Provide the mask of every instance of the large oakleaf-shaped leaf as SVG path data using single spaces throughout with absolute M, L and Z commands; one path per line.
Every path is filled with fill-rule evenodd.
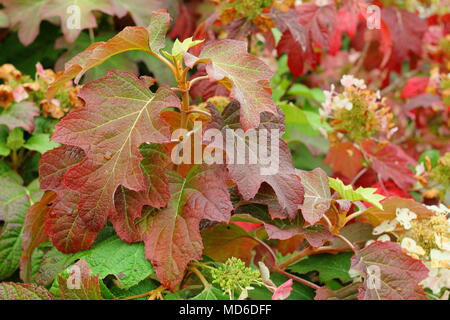
M 203 247 L 199 229 L 199 224 L 202 219 L 221 222 L 228 222 L 232 208 L 227 186 L 225 182 L 226 176 L 225 169 L 221 166 L 206 166 L 194 166 L 184 178 L 171 171 L 169 175 L 171 197 L 167 207 L 159 211 L 149 207 L 145 215 L 139 223 L 139 228 L 143 231 L 147 258 L 151 261 L 160 282 L 167 287 L 173 288 L 182 280 L 185 268 L 191 260 L 200 259 Z
M 112 38 L 105 42 L 97 42 L 92 44 L 85 50 L 74 57 L 65 64 L 65 72 L 59 75 L 47 90 L 47 99 L 51 98 L 56 94 L 57 90 L 64 86 L 67 82 L 75 77 L 75 82 L 78 82 L 85 73 L 90 69 L 101 64 L 109 58 L 113 56 L 127 51 L 136 50 L 145 51 L 154 54 L 164 46 L 163 40 L 168 27 L 168 23 L 169 17 L 167 13 L 157 12 L 152 13 L 152 22 L 148 28 L 140 27 L 127 27 Z
M 352 264 L 351 268 L 360 272 L 364 278 L 364 284 L 359 289 L 358 299 L 365 300 L 422 300 L 426 299 L 426 294 L 418 284 L 428 276 L 428 270 L 422 261 L 417 259 L 413 258 L 403 251 L 399 244 L 392 242 L 383 242 L 377 241 L 366 247 L 358 251 L 352 259 Z
M 263 112 L 277 113 L 276 107 L 273 103 L 269 81 L 274 74 L 265 63 L 251 54 L 247 52 L 247 46 L 246 42 L 234 40 L 223 40 L 206 45 L 198 58 L 186 53 L 186 64 L 191 67 L 196 63 L 202 62 L 207 63 L 206 71 L 211 79 L 219 81 L 231 90 L 231 96 L 240 102 L 241 106 L 240 113 L 242 127 L 245 131 L 252 128 L 258 128 L 260 121 L 260 114 Z
M 236 157 L 227 152 L 227 167 L 231 177 L 237 185 L 239 192 L 245 200 L 249 200 L 255 197 L 262 183 L 265 182 L 270 185 L 276 194 L 282 210 L 286 210 L 290 217 L 294 217 L 299 207 L 303 202 L 303 189 L 300 178 L 296 173 L 292 164 L 290 151 L 286 143 L 282 140 L 275 141 L 274 148 L 272 150 L 271 130 L 279 130 L 280 137 L 284 130 L 284 120 L 281 114 L 275 115 L 271 113 L 266 113 L 262 114 L 260 123 L 258 130 L 252 130 L 245 133 L 248 134 L 255 134 L 257 140 L 248 139 L 238 132 L 243 133 L 239 120 L 239 103 L 233 101 L 225 108 L 221 115 L 213 105 L 208 106 L 213 118 L 206 129 L 213 129 L 220 130 L 224 137 L 228 136 L 232 138 L 233 147 L 237 152 Z M 259 145 L 262 141 L 266 142 L 267 149 L 265 154 L 269 155 L 273 152 L 278 151 L 278 156 L 273 159 L 279 167 L 270 174 L 264 174 L 264 169 L 268 168 L 261 157 L 261 149 Z M 228 143 L 219 139 L 215 139 L 208 147 L 224 148 Z M 262 129 L 267 130 L 267 141 L 261 134 L 258 138 L 258 134 L 263 131 Z M 256 159 L 255 163 L 251 163 L 251 155 Z M 239 161 L 244 163 L 239 165 Z M 228 142 L 232 140 L 227 138 Z M 240 151 L 245 154 L 239 154 Z
M 85 151 L 86 155 L 82 162 L 70 169 L 65 175 L 65 184 L 70 188 L 80 193 L 80 199 L 78 205 L 78 213 L 92 231 L 98 231 L 106 222 L 108 213 L 115 208 L 113 200 L 116 189 L 120 185 L 135 191 L 143 190 L 147 187 L 146 181 L 141 169 L 140 162 L 143 158 L 139 151 L 139 145 L 148 142 L 162 143 L 169 141 L 169 126 L 160 116 L 160 112 L 167 107 L 179 107 L 179 99 L 169 89 L 161 88 L 154 94 L 146 86 L 144 82 L 128 72 L 116 71 L 110 71 L 105 78 L 91 82 L 83 87 L 79 96 L 86 102 L 86 106 L 71 113 L 57 124 L 53 139 L 61 143 L 79 147 Z

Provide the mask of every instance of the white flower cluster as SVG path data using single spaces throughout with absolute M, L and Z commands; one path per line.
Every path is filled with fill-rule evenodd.
M 428 288 L 436 295 L 440 294 L 442 289 L 446 288 L 450 288 L 450 239 L 447 234 L 450 234 L 450 210 L 445 206 L 441 204 L 438 206 L 427 206 L 438 218 L 444 220 L 444 231 L 445 229 L 445 218 L 447 221 L 447 232 L 441 233 L 433 233 L 434 239 L 434 248 L 429 249 L 428 253 L 413 237 L 413 233 L 410 232 L 413 227 L 413 221 L 417 219 L 417 214 L 408 208 L 398 208 L 396 211 L 396 218 L 389 220 L 385 220 L 373 229 L 373 235 L 379 235 L 377 241 L 390 241 L 391 237 L 387 233 L 392 233 L 397 236 L 396 232 L 407 232 L 399 238 L 401 247 L 410 255 L 418 259 L 422 259 L 430 271 L 428 277 L 420 283 L 423 287 Z M 366 246 L 374 242 L 374 240 L 371 240 L 366 243 Z
M 338 94 L 335 90 L 335 87 L 332 83 L 330 90 L 324 90 L 325 98 L 326 98 L 324 103 L 322 104 L 323 110 L 319 110 L 322 116 L 326 116 L 330 115 L 333 110 L 341 109 L 352 110 L 353 106 L 349 95 L 346 89 L 342 94 Z M 355 88 L 363 90 L 368 88 L 362 79 L 358 79 L 351 75 L 344 75 L 340 81 L 341 84 L 347 89 L 354 87 Z

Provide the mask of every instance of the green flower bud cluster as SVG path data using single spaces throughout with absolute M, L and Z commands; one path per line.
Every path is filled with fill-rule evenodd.
M 246 267 L 244 262 L 237 258 L 233 257 L 228 259 L 225 263 L 214 269 L 211 269 L 211 274 L 213 278 L 213 283 L 217 283 L 221 288 L 225 292 L 231 295 L 235 292 L 239 292 L 246 289 L 252 285 L 262 285 L 263 283 L 260 273 L 258 270 Z

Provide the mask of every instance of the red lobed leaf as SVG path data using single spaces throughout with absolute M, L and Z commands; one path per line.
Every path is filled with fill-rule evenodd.
M 80 193 L 80 199 L 78 205 L 78 213 L 92 231 L 97 231 L 103 227 L 111 210 L 114 210 L 113 198 L 117 187 L 121 185 L 131 190 L 140 191 L 146 189 L 146 182 L 139 163 L 143 158 L 139 151 L 139 146 L 144 143 L 151 142 L 161 143 L 169 141 L 169 125 L 161 119 L 160 112 L 167 107 L 179 107 L 179 101 L 172 91 L 161 87 L 156 93 L 152 93 L 140 79 L 127 72 L 111 70 L 106 77 L 85 85 L 80 92 L 80 96 L 86 103 L 85 107 L 76 110 L 61 120 L 56 127 L 53 139 L 61 143 L 79 147 L 85 151 L 86 155 L 82 162 L 69 169 L 64 178 L 65 184 L 71 189 Z
M 414 174 L 407 166 L 415 166 L 416 162 L 399 147 L 391 143 L 385 144 L 379 144 L 372 140 L 365 140 L 361 145 L 366 155 L 372 162 L 372 167 L 377 173 L 381 180 L 386 181 L 390 179 L 401 188 L 407 189 L 413 185 L 416 181 Z
M 242 128 L 246 131 L 253 128 L 258 128 L 260 121 L 260 113 L 265 112 L 276 113 L 276 107 L 273 103 L 272 98 L 272 93 L 269 81 L 274 74 L 262 60 L 247 52 L 247 42 L 227 39 L 210 43 L 203 48 L 199 58 L 187 53 L 185 59 L 186 65 L 192 68 L 196 63 L 207 63 L 206 70 L 210 78 L 217 81 L 220 81 L 231 90 L 231 96 L 241 103 L 241 107 L 240 111 Z
M 127 27 L 109 40 L 105 42 L 96 42 L 92 44 L 65 64 L 65 71 L 56 77 L 47 90 L 46 96 L 49 100 L 55 95 L 60 88 L 64 87 L 66 83 L 75 77 L 75 82 L 78 83 L 82 76 L 90 69 L 101 64 L 114 55 L 128 51 L 135 50 L 139 50 L 149 52 L 157 52 L 165 46 L 164 38 L 169 25 L 170 17 L 167 12 L 156 11 L 151 14 L 151 21 L 148 28 L 140 27 Z
M 265 182 L 272 187 L 277 197 L 282 210 L 286 210 L 290 217 L 294 217 L 303 201 L 304 192 L 300 177 L 296 174 L 292 164 L 291 155 L 288 146 L 284 141 L 280 139 L 278 147 L 279 154 L 278 161 L 278 169 L 276 172 L 266 175 L 261 174 L 261 169 L 267 167 L 263 165 L 259 157 L 256 164 L 251 164 L 249 160 L 249 154 L 259 155 L 259 144 L 255 145 L 246 141 L 233 130 L 235 150 L 238 150 L 238 142 L 242 142 L 245 150 L 245 164 L 236 164 L 237 160 L 233 161 L 227 159 L 227 168 L 232 179 L 237 185 L 239 192 L 245 200 L 249 200 L 255 197 L 262 183 Z M 212 115 L 212 120 L 208 125 L 207 129 L 211 128 L 222 130 L 224 136 L 226 136 L 226 128 L 240 129 L 239 116 L 239 103 L 233 101 L 227 107 L 226 106 L 221 115 L 212 104 L 207 105 Z M 258 130 L 265 129 L 269 130 L 268 137 L 270 134 L 270 130 L 275 129 L 279 130 L 281 135 L 284 130 L 284 117 L 281 115 L 274 115 L 270 113 L 263 113 L 261 117 L 261 123 Z M 267 147 L 271 148 L 270 140 L 268 140 Z M 222 147 L 227 144 L 222 141 Z
M 427 295 L 419 285 L 420 282 L 426 278 L 428 274 L 428 270 L 422 261 L 414 258 L 405 253 L 399 244 L 387 241 L 387 242 L 377 241 L 361 250 L 358 250 L 352 258 L 352 268 L 360 272 L 364 278 L 364 283 L 359 289 L 358 299 L 363 300 L 426 300 Z
M 191 260 L 200 259 L 203 247 L 199 229 L 199 224 L 202 219 L 221 222 L 228 222 L 232 208 L 227 186 L 225 182 L 226 172 L 223 166 L 214 165 L 208 166 L 201 166 L 195 166 L 190 170 L 185 178 L 174 172 L 168 173 L 170 185 L 171 197 L 167 207 L 161 210 L 148 207 L 144 216 L 139 223 L 139 227 L 142 232 L 145 244 L 146 257 L 151 261 L 160 282 L 165 286 L 173 290 L 183 277 L 185 269 Z
M 396 68 L 402 64 L 406 60 L 410 60 L 412 54 L 419 56 L 422 54 L 422 39 L 426 30 L 426 22 L 417 15 L 407 11 L 391 7 L 384 7 L 381 12 L 382 22 L 386 25 L 389 30 L 390 37 L 392 37 L 392 53 L 390 61 L 391 68 Z

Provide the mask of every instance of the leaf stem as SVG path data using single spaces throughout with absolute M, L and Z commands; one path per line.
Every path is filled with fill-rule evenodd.
M 211 285 L 206 279 L 200 271 L 194 266 L 190 266 L 189 270 L 193 272 L 199 279 L 202 283 L 205 288 L 209 288 Z
M 357 250 L 353 244 L 344 236 L 340 234 L 336 234 L 338 235 L 334 235 L 343 241 L 350 247 L 352 251 L 356 253 Z
M 202 114 L 207 116 L 211 117 L 211 114 L 208 112 L 203 110 L 195 109 L 191 109 L 186 112 L 187 114 L 196 113 Z
M 162 56 L 150 50 L 146 50 L 146 52 L 155 57 L 166 65 L 171 70 L 174 75 L 175 77 L 176 75 L 176 69 L 174 65 L 172 63 Z
M 353 219 L 356 218 L 361 215 L 364 211 L 358 211 L 356 212 L 355 212 L 346 217 L 345 224 L 346 224 Z
M 149 296 L 149 300 L 155 300 L 156 298 L 163 299 L 162 295 L 160 294 L 166 289 L 162 286 L 159 286 L 159 287 L 155 289 L 148 292 L 147 292 L 133 296 L 126 297 L 121 300 L 129 300 L 141 298 Z
M 197 77 L 193 79 L 189 82 L 189 91 L 193 85 L 198 82 L 204 80 L 208 80 L 209 78 L 209 76 L 208 75 Z
M 298 261 L 307 256 L 308 256 L 314 252 L 314 248 L 313 248 L 310 246 L 307 247 L 299 252 L 294 256 L 293 256 L 282 263 L 280 264 L 279 268 L 284 270 L 285 269 L 290 265 Z
M 13 150 L 11 154 L 11 161 L 12 169 L 17 172 L 17 171 L 19 167 L 19 163 L 20 161 L 16 150 Z
M 320 286 L 316 284 L 304 279 L 289 273 L 281 269 L 275 269 L 274 271 L 294 280 L 300 283 L 310 287 L 316 290 L 320 288 Z
M 272 248 L 265 243 L 265 242 L 261 240 L 256 237 L 250 236 L 246 236 L 254 240 L 264 247 L 271 255 L 274 260 L 275 264 L 277 261 L 276 256 Z

